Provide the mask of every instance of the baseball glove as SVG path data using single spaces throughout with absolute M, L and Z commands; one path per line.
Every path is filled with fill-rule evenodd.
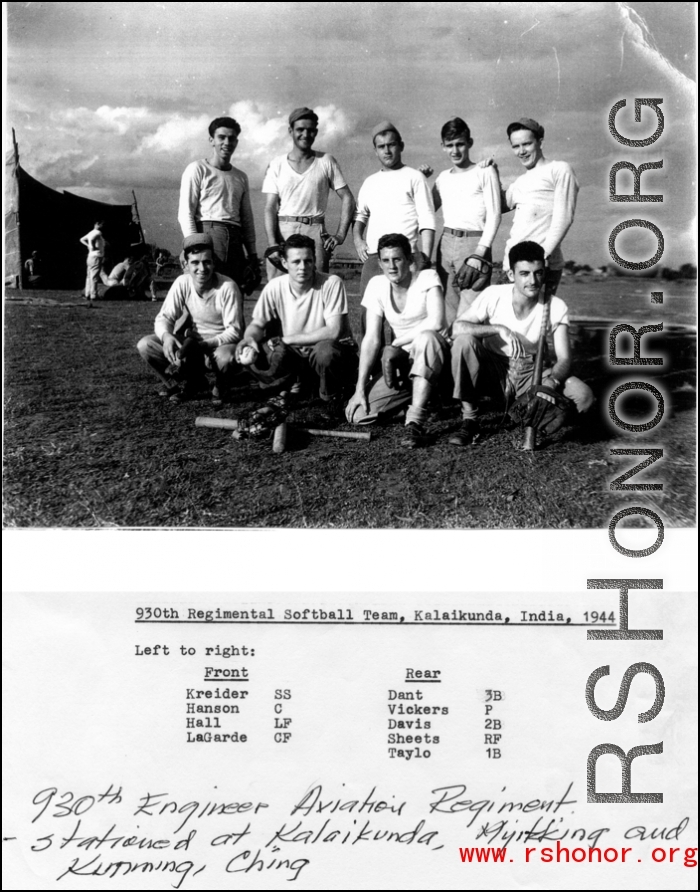
M 259 262 L 255 260 L 248 263 L 244 271 L 242 278 L 242 290 L 245 296 L 251 295 L 261 284 L 262 275 Z
M 527 393 L 518 398 L 509 411 L 511 418 L 526 427 L 531 427 L 540 432 L 546 437 L 550 437 L 570 420 L 574 406 L 573 402 L 554 389 L 545 385 L 533 385 L 528 389 Z
M 490 250 L 484 257 L 474 254 L 467 257 L 455 277 L 455 282 L 460 290 L 471 290 L 476 292 L 480 292 L 490 285 L 493 267 L 493 264 L 490 259 Z M 470 260 L 478 262 L 479 268 L 468 264 Z
M 264 259 L 269 261 L 276 268 L 286 273 L 287 271 L 282 263 L 281 256 L 281 245 L 274 245 L 267 248 L 264 253 Z
M 401 389 L 401 384 L 405 367 L 407 354 L 401 347 L 387 346 L 383 349 L 381 362 L 383 375 L 386 386 L 391 389 L 397 390 Z

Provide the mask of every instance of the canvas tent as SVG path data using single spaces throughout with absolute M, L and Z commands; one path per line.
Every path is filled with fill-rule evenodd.
M 81 197 L 65 191 L 59 192 L 44 185 L 28 174 L 19 164 L 19 155 L 13 132 L 13 147 L 5 158 L 5 284 L 20 288 L 25 280 L 24 263 L 35 250 L 40 256 L 42 288 L 81 288 L 85 280 L 86 248 L 78 240 L 93 228 L 95 221 L 104 221 L 103 231 L 107 244 L 105 266 L 107 270 L 122 259 L 130 247 L 145 243 L 135 199 L 133 205 L 114 205 Z

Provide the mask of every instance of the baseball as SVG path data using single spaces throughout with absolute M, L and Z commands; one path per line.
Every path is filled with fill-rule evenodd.
M 242 349 L 240 354 L 239 361 L 241 365 L 246 366 L 254 363 L 257 357 L 257 352 L 252 346 L 247 346 Z

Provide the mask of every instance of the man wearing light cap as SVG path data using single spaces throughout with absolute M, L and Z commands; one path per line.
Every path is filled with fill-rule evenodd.
M 243 334 L 244 326 L 243 303 L 241 292 L 233 280 L 215 271 L 214 241 L 208 233 L 197 233 L 185 237 L 183 244 L 183 255 L 185 259 L 185 273 L 175 280 L 155 321 L 155 333 L 141 339 L 137 346 L 140 355 L 154 371 L 163 384 L 160 394 L 177 403 L 195 396 L 206 384 L 206 369 L 214 372 L 215 385 L 211 392 L 212 402 L 217 406 L 223 401 L 228 376 L 236 363 L 236 347 Z
M 330 154 L 314 151 L 312 147 L 318 132 L 318 115 L 309 107 L 300 107 L 290 113 L 288 129 L 293 143 L 292 151 L 272 160 L 265 174 L 262 190 L 266 195 L 265 226 L 269 246 L 267 254 L 275 257 L 278 267 L 268 262 L 268 279 L 281 274 L 280 251 L 271 251 L 292 234 L 306 235 L 314 240 L 317 271 L 328 272 L 330 258 L 336 247 L 343 243 L 351 224 L 355 208 L 355 201 L 335 158 Z M 337 193 L 341 201 L 340 221 L 334 236 L 326 231 L 325 218 L 330 188 Z
M 527 170 L 506 190 L 504 210 L 516 210 L 512 227 L 504 252 L 504 269 L 508 270 L 508 254 L 513 246 L 525 241 L 534 241 L 544 248 L 547 268 L 545 282 L 550 293 L 555 293 L 564 267 L 564 258 L 560 245 L 573 222 L 578 186 L 573 170 L 567 162 L 546 160 L 542 151 L 544 128 L 532 118 L 522 118 L 508 125 L 507 132 L 512 150 Z
M 218 270 L 232 279 L 249 294 L 259 283 L 260 276 L 254 223 L 247 175 L 229 162 L 236 149 L 241 129 L 237 121 L 229 117 L 217 117 L 209 124 L 209 139 L 212 149 L 210 157 L 190 163 L 182 175 L 178 219 L 184 237 L 197 233 L 206 232 L 211 236 Z
M 360 189 L 354 227 L 354 239 L 358 256 L 363 262 L 360 290 L 362 296 L 370 278 L 382 273 L 378 258 L 378 242 L 382 235 L 393 233 L 403 234 L 408 238 L 413 252 L 421 252 L 428 261 L 431 257 L 436 226 L 433 200 L 425 178 L 419 171 L 403 164 L 402 155 L 404 144 L 397 128 L 389 121 L 383 121 L 373 129 L 372 138 L 375 152 L 382 166 L 381 170 L 367 178 Z

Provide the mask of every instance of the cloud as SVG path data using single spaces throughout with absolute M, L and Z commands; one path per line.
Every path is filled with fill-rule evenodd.
M 244 168 L 254 182 L 259 180 L 273 157 L 289 150 L 288 118 L 286 114 L 281 114 L 271 106 L 250 100 L 241 100 L 232 104 L 227 113 L 240 124 L 242 132 L 233 162 Z M 209 121 L 208 117 L 199 115 L 187 117 L 178 115 L 160 124 L 153 133 L 144 136 L 136 151 L 141 156 L 165 154 L 172 158 L 177 158 L 182 166 L 203 153 Z M 315 110 L 319 117 L 319 131 L 318 144 L 331 151 L 353 132 L 353 122 L 350 116 L 335 104 L 317 106 Z

